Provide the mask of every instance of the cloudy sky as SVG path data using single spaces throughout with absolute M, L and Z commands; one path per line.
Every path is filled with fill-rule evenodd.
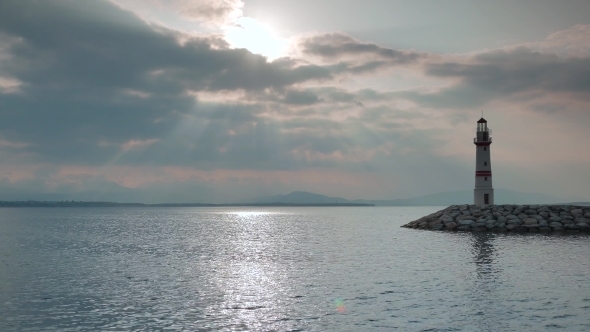
M 482 110 L 493 131 L 492 160 L 495 187 L 590 200 L 590 2 L 586 0 L 411 1 L 389 0 L 5 0 L 0 1 L 0 191 L 34 193 L 115 193 L 118 201 L 226 202 L 299 190 L 349 198 L 390 199 L 474 188 L 475 149 L 472 139 Z

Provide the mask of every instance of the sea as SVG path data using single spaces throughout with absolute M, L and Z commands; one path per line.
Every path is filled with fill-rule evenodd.
M 183 208 L 114 207 L 108 208 L 0 208 L 0 331 L 590 331 L 590 237 L 586 235 L 451 233 L 399 228 L 404 224 L 440 209 L 436 207 L 256 207 Z

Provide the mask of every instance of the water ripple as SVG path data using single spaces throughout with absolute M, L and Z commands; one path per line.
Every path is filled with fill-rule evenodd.
M 0 209 L 0 331 L 90 330 L 307 331 L 341 330 L 404 331 L 502 331 L 547 330 L 587 331 L 590 327 L 589 244 L 587 237 L 426 232 L 398 227 L 438 209 L 419 207 L 376 208 L 176 208 Z

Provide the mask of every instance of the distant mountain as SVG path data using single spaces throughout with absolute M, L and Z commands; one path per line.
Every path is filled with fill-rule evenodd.
M 358 203 L 373 204 L 379 206 L 447 206 L 457 204 L 473 204 L 473 190 L 465 190 L 463 191 L 458 191 L 438 193 L 413 198 L 389 200 L 366 200 L 362 199 L 354 200 L 349 200 L 338 197 L 331 197 L 319 194 L 301 191 L 297 191 L 284 195 L 278 195 L 259 198 L 252 201 L 249 203 L 278 203 L 301 204 L 351 203 Z M 552 204 L 567 203 L 567 200 L 561 199 L 550 195 L 535 193 L 526 193 L 503 189 L 495 189 L 495 204 Z
M 331 197 L 319 194 L 301 191 L 295 191 L 285 195 L 280 195 L 270 196 L 258 198 L 247 203 L 276 203 L 299 204 L 319 204 L 342 203 L 364 203 L 362 202 L 351 201 L 343 198 Z M 373 204 L 372 202 L 367 204 Z

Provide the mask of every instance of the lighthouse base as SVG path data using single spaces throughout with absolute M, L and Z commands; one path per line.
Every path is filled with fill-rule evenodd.
M 477 205 L 493 205 L 494 203 L 494 190 L 491 188 L 478 188 L 474 189 L 474 204 Z

